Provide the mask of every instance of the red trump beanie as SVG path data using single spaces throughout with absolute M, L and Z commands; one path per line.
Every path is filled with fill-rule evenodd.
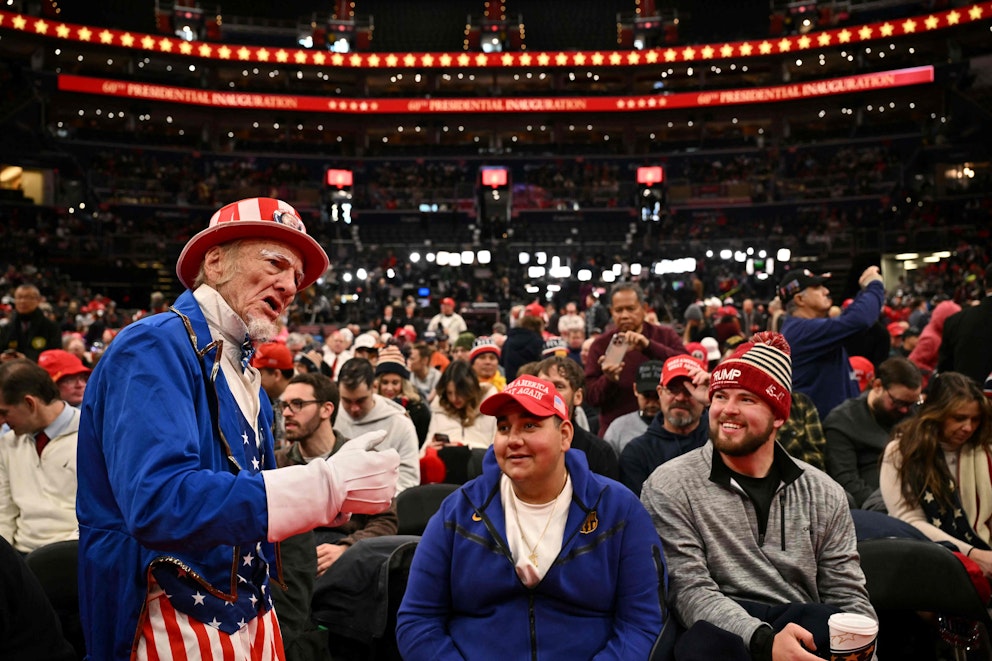
M 782 334 L 767 331 L 754 334 L 751 341 L 741 344 L 732 354 L 717 365 L 711 376 L 709 391 L 710 396 L 722 389 L 741 389 L 751 392 L 769 405 L 776 419 L 787 420 L 790 412 L 792 379 L 791 349 Z

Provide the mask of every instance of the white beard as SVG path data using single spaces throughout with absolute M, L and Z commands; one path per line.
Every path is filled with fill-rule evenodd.
M 255 342 L 266 342 L 278 333 L 278 328 L 275 324 L 263 319 L 252 318 L 248 320 L 247 325 L 249 337 Z

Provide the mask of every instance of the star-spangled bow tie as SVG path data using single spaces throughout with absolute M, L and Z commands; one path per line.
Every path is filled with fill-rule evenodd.
M 252 340 L 248 334 L 246 334 L 244 340 L 240 346 L 242 371 L 245 372 L 255 351 L 255 349 Z

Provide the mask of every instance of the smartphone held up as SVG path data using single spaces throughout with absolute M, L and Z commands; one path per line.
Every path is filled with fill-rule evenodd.
M 617 333 L 611 340 L 604 354 L 604 359 L 602 364 L 604 367 L 617 365 L 621 363 L 630 346 L 625 335 L 621 333 Z

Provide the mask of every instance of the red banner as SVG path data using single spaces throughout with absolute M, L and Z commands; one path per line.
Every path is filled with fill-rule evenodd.
M 992 14 L 992 2 L 986 1 L 960 7 L 880 22 L 814 31 L 803 35 L 791 35 L 722 43 L 690 44 L 643 50 L 566 51 L 482 53 L 454 52 L 381 53 L 355 52 L 344 54 L 312 49 L 254 46 L 183 40 L 173 36 L 135 33 L 114 29 L 73 24 L 26 15 L 0 11 L 0 30 L 12 30 L 57 40 L 82 42 L 116 48 L 185 57 L 244 63 L 262 63 L 280 66 L 310 66 L 340 68 L 365 68 L 385 70 L 421 68 L 438 70 L 484 68 L 639 67 L 684 62 L 735 60 L 786 54 L 799 54 L 829 47 L 852 47 L 859 44 L 955 29 L 971 23 L 988 21 Z
M 934 79 L 934 69 L 930 65 L 919 67 L 775 86 L 643 96 L 494 98 L 398 99 L 357 99 L 215 91 L 60 74 L 57 85 L 61 91 L 214 107 L 285 110 L 300 112 L 319 112 L 399 114 L 525 113 L 530 112 L 622 112 L 721 106 L 789 101 L 931 83 Z

